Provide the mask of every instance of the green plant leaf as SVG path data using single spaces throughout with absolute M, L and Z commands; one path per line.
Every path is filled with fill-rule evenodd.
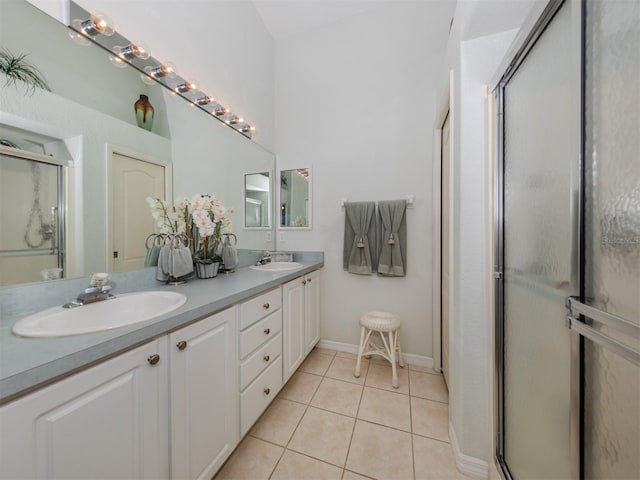
M 16 85 L 18 81 L 25 83 L 30 93 L 33 94 L 36 88 L 40 88 L 51 91 L 43 75 L 36 67 L 26 60 L 27 54 L 21 54 L 17 56 L 4 49 L 0 51 L 0 72 L 4 73 L 6 77 L 5 86 Z

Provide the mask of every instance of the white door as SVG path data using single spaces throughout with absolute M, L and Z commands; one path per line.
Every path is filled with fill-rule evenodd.
M 295 371 L 302 362 L 305 356 L 305 285 L 306 281 L 302 277 L 291 281 L 283 286 L 283 379 L 285 383 Z
M 165 188 L 165 167 L 113 152 L 112 156 L 110 205 L 112 232 L 111 244 L 112 248 L 112 272 L 127 271 L 143 268 L 146 253 L 145 240 L 151 233 L 155 232 L 155 223 L 152 218 L 150 210 L 146 200 L 148 196 L 164 199 L 166 195 Z
M 19 399 L 0 408 L 0 478 L 59 479 L 155 479 L 168 477 L 168 425 L 166 413 L 166 369 L 163 357 L 156 363 L 153 357 L 164 351 L 165 344 L 163 339 L 142 346 Z
M 170 348 L 171 467 L 171 478 L 182 479 L 211 478 L 230 454 L 239 439 L 238 390 L 235 308 L 231 308 L 170 334 Z
M 442 127 L 441 190 L 441 301 L 441 357 L 443 375 L 446 383 L 449 384 L 449 307 L 450 261 L 449 255 L 450 201 L 450 191 L 449 187 L 450 175 L 450 150 L 449 141 L 450 135 L 449 116 L 448 114 Z

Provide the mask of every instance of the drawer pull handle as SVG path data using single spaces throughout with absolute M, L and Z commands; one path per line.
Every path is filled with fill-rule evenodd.
M 268 387 L 264 389 L 264 393 L 265 395 L 269 395 L 270 393 L 270 388 Z
M 270 357 L 271 356 L 268 355 L 264 356 L 263 360 L 266 362 L 269 362 L 270 358 Z
M 263 303 L 263 308 L 268 309 L 270 308 L 270 304 L 269 303 L 265 303 L 264 305 Z
M 156 365 L 159 361 L 160 360 L 160 356 L 157 354 L 155 354 L 148 357 L 147 361 L 152 365 Z
M 268 335 L 270 334 L 270 328 L 266 328 L 264 331 L 265 334 Z
M 183 340 L 177 343 L 176 346 L 179 350 L 184 350 L 187 346 L 187 342 Z

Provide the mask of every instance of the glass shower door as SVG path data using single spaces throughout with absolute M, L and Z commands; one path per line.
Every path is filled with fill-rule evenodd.
M 583 399 L 583 477 L 597 479 L 617 479 L 640 478 L 640 367 L 637 353 L 640 349 L 640 58 L 640 1 L 590 0 L 586 2 L 585 85 L 585 171 L 584 246 L 586 259 L 584 273 L 584 303 L 599 310 L 594 316 L 599 317 L 604 312 L 604 318 L 584 317 L 586 324 L 608 338 L 623 345 L 624 350 L 617 351 L 588 338 L 584 340 Z

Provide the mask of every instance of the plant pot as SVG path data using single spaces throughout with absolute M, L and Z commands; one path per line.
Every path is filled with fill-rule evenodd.
M 195 263 L 197 277 L 202 279 L 209 278 L 213 278 L 217 276 L 220 262 L 215 262 L 211 263 Z

